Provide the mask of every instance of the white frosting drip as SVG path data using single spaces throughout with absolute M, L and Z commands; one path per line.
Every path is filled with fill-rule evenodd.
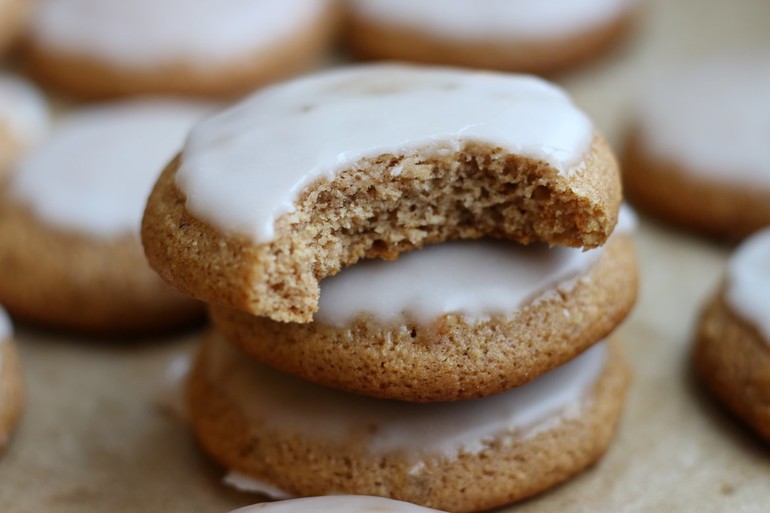
M 208 356 L 210 379 L 230 397 L 247 416 L 283 432 L 297 432 L 312 437 L 344 443 L 361 440 L 370 451 L 381 453 L 406 450 L 415 453 L 439 454 L 451 458 L 460 453 L 477 453 L 483 450 L 491 440 L 501 438 L 515 440 L 555 426 L 553 419 L 577 416 L 603 369 L 607 358 L 607 344 L 600 343 L 573 360 L 525 385 L 494 396 L 468 401 L 449 403 L 418 404 L 356 396 L 313 384 L 278 372 L 246 358 L 223 339 L 217 338 L 210 341 L 214 345 Z
M 290 499 L 295 497 L 295 496 L 261 480 L 251 477 L 236 471 L 231 471 L 223 478 L 223 483 L 235 489 L 243 492 L 256 493 L 263 495 L 271 499 L 278 500 Z
M 180 148 L 190 127 L 211 111 L 211 105 L 165 100 L 134 100 L 83 109 L 65 117 L 47 141 L 20 163 L 10 182 L 9 194 L 29 206 L 40 219 L 51 226 L 97 237 L 115 237 L 138 232 L 145 204 L 154 182 L 166 164 Z
M 319 16 L 329 5 L 329 0 L 51 0 L 40 3 L 32 28 L 32 36 L 39 44 L 57 51 L 92 57 L 130 67 L 140 68 L 166 63 L 181 63 L 208 68 L 222 60 L 231 62 L 238 59 L 251 58 L 257 51 L 268 50 L 292 37 Z
M 483 240 L 479 241 L 454 241 L 428 247 L 402 255 L 395 261 L 369 260 L 342 270 L 339 274 L 322 281 L 319 307 L 315 321 L 342 328 L 361 315 L 371 315 L 378 323 L 393 325 L 415 322 L 426 325 L 447 314 L 459 314 L 469 321 L 477 322 L 495 315 L 510 315 L 528 301 L 554 290 L 568 290 L 577 282 L 574 278 L 587 272 L 601 255 L 603 248 L 586 251 L 563 247 L 548 248 L 544 245 L 524 246 L 508 241 Z M 614 233 L 633 232 L 635 215 L 625 206 L 620 212 L 619 221 Z
M 0 343 L 7 341 L 12 336 L 13 330 L 12 324 L 10 319 L 5 310 L 0 306 Z
M 637 0 L 458 0 L 351 0 L 350 5 L 356 15 L 373 22 L 411 28 L 426 33 L 451 39 L 482 40 L 496 39 L 501 40 L 538 40 L 563 37 L 581 33 L 614 21 L 623 15 L 635 4 Z
M 378 497 L 364 496 L 348 496 L 338 495 L 334 496 L 305 498 L 269 503 L 263 503 L 238 509 L 231 513 L 325 513 L 441 513 L 440 511 L 405 502 Z
M 39 91 L 31 84 L 19 78 L 0 72 L 0 128 L 9 130 L 10 136 L 14 138 L 14 143 L 20 145 L 21 150 L 27 150 L 40 141 L 48 131 L 50 123 L 50 115 L 47 103 Z
M 736 184 L 770 190 L 770 58 L 770 54 L 764 56 L 739 56 L 712 60 L 678 74 L 668 75 L 654 86 L 641 104 L 639 124 L 644 143 L 652 154 L 675 164 L 684 172 L 716 182 Z
M 460 150 L 465 143 L 478 142 L 494 145 L 508 152 L 543 160 L 565 174 L 581 164 L 583 155 L 589 150 L 594 132 L 590 120 L 572 104 L 567 95 L 557 87 L 534 77 L 430 68 L 389 65 L 369 65 L 333 71 L 262 90 L 228 110 L 198 125 L 188 138 L 176 183 L 187 196 L 187 210 L 226 232 L 247 235 L 259 243 L 273 240 L 275 219 L 292 210 L 295 199 L 308 185 L 320 178 L 332 179 L 338 171 L 366 158 L 381 155 L 441 154 Z
M 770 227 L 754 235 L 740 246 L 731 259 L 728 266 L 727 286 L 725 293 L 726 300 L 735 312 L 757 328 L 766 342 L 770 345 Z

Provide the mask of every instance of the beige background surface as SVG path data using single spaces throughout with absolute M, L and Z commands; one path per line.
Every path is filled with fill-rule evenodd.
M 85 341 L 20 328 L 18 334 L 28 382 L 28 411 L 11 447 L 0 460 L 0 513 L 63 512 L 224 512 L 258 499 L 220 486 L 221 471 L 198 452 L 185 425 L 157 405 L 167 362 L 193 345 L 195 333 L 176 340 L 148 340 L 139 342 Z M 699 389 L 691 373 L 688 356 L 692 327 L 700 304 L 717 284 L 729 249 L 644 221 L 637 238 L 643 276 L 639 306 L 622 329 L 636 378 L 617 440 L 603 462 L 568 484 L 509 510 L 523 512 L 751 512 L 770 512 L 770 448 L 723 414 Z M 562 80 L 615 144 L 620 141 L 634 95 L 648 79 L 695 57 L 730 48 L 770 47 L 770 3 L 766 0 L 651 0 L 635 36 L 609 59 Z

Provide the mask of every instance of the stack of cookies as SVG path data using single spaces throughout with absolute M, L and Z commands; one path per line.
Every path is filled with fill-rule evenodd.
M 180 155 L 163 171 L 150 198 L 143 222 L 143 242 L 151 265 L 173 286 L 208 303 L 215 328 L 204 340 L 188 383 L 191 416 L 200 442 L 211 455 L 256 489 L 286 496 L 354 494 L 385 496 L 449 511 L 477 511 L 516 501 L 567 479 L 595 461 L 607 447 L 621 411 L 628 376 L 617 345 L 605 340 L 631 309 L 636 295 L 636 266 L 628 232 L 634 223 L 622 209 L 617 164 L 606 142 L 560 89 L 533 77 L 382 64 L 333 71 L 266 89 L 195 127 Z

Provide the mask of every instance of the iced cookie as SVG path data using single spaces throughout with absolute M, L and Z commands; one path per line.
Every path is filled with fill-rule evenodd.
M 0 55 L 6 50 L 14 43 L 15 43 L 24 30 L 32 4 L 32 0 L 0 0 Z
M 33 19 L 27 54 L 30 71 L 43 82 L 78 96 L 97 97 L 149 93 L 212 95 L 231 95 L 245 92 L 263 84 L 298 72 L 320 59 L 329 47 L 336 23 L 336 7 L 332 0 L 68 0 L 41 2 Z
M 357 67 L 329 72 L 266 89 L 194 128 L 181 155 L 167 167 L 151 195 L 143 224 L 143 242 L 151 265 L 176 288 L 203 300 L 280 321 L 309 322 L 318 305 L 318 281 L 363 258 L 394 258 L 401 252 L 450 239 L 491 237 L 590 248 L 602 245 L 615 226 L 621 195 L 617 167 L 612 152 L 589 120 L 559 88 L 532 77 L 452 70 L 385 65 Z
M 608 446 L 620 416 L 628 373 L 617 346 L 600 343 L 570 362 L 522 387 L 487 398 L 449 403 L 416 404 L 363 397 L 336 391 L 297 379 L 258 364 L 213 333 L 204 342 L 187 386 L 194 428 L 204 449 L 224 466 L 270 484 L 296 497 L 335 494 L 378 495 L 454 512 L 483 511 L 531 496 L 571 477 L 598 459 Z
M 4 310 L 0 307 L 0 452 L 4 449 L 21 415 L 24 397 L 23 386 L 23 381 L 19 359 L 12 340 L 12 325 Z
M 538 73 L 551 72 L 574 66 L 611 48 L 628 31 L 638 0 L 483 0 L 479 1 L 457 0 L 348 0 L 349 21 L 347 33 L 350 50 L 361 58 L 415 61 L 419 62 Z
M 770 223 L 770 147 L 767 136 L 770 126 L 770 55 L 763 58 L 740 56 L 730 59 L 715 59 L 685 71 L 668 75 L 653 86 L 640 104 L 636 124 L 627 144 L 624 161 L 625 192 L 634 204 L 666 222 L 708 235 L 734 240 L 742 238 Z
M 11 75 L 0 72 L 0 181 L 5 177 L 17 160 L 41 140 L 49 130 L 50 116 L 47 103 L 38 91 L 32 85 L 21 79 Z
M 138 237 L 143 208 L 153 183 L 166 162 L 180 147 L 191 125 L 212 111 L 210 105 L 164 100 L 137 100 L 93 107 L 73 112 L 63 118 L 47 141 L 20 163 L 0 193 L 0 301 L 15 315 L 26 320 L 51 326 L 93 332 L 125 333 L 168 329 L 189 323 L 201 316 L 201 305 L 169 288 L 147 265 Z
M 337 513 L 442 513 L 432 509 L 426 508 L 402 501 L 370 496 L 338 496 L 316 497 L 288 500 L 270 503 L 262 503 L 238 509 L 231 513 Z
M 619 227 L 604 247 L 585 252 L 571 248 L 524 247 L 507 241 L 457 241 L 444 243 L 403 255 L 396 262 L 372 261 L 359 263 L 321 282 L 321 296 L 313 324 L 282 323 L 216 306 L 210 308 L 211 318 L 221 333 L 260 361 L 281 370 L 327 386 L 371 396 L 419 402 L 463 400 L 494 394 L 523 384 L 568 361 L 610 333 L 626 317 L 636 298 L 637 275 L 634 251 L 627 230 L 631 228 L 633 214 L 621 211 Z
M 764 437 L 770 440 L 770 228 L 758 233 L 743 243 L 730 260 L 724 285 L 717 295 L 709 301 L 702 315 L 697 333 L 694 357 L 700 376 L 711 392 L 733 412 Z

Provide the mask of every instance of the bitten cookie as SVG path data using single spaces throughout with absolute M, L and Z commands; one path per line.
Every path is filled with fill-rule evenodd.
M 20 78 L 0 72 L 0 183 L 20 157 L 38 143 L 48 133 L 50 122 L 50 115 L 47 103 L 35 87 Z
M 0 0 L 0 55 L 15 43 L 24 30 L 32 5 L 32 0 Z
M 624 158 L 624 172 L 625 192 L 632 203 L 668 223 L 708 235 L 733 240 L 740 239 L 770 223 L 770 146 L 767 141 L 768 123 L 770 116 L 770 56 L 737 56 L 732 59 L 714 59 L 682 72 L 670 74 L 653 86 L 640 104 L 636 125 L 628 140 Z
M 150 264 L 171 284 L 196 298 L 280 321 L 309 322 L 318 305 L 318 281 L 363 258 L 394 258 L 401 252 L 450 239 L 492 237 L 590 248 L 602 245 L 615 226 L 621 195 L 617 166 L 610 149 L 588 119 L 559 88 L 532 77 L 452 70 L 385 65 L 336 70 L 266 89 L 194 128 L 181 155 L 165 169 L 151 196 L 143 223 L 143 241 Z
M 727 275 L 723 286 L 716 296 L 710 300 L 702 315 L 697 333 L 694 356 L 696 365 L 702 380 L 714 395 L 734 413 L 761 435 L 770 440 L 770 228 L 756 234 L 740 246 L 728 265 Z
M 18 422 L 21 415 L 24 397 L 23 381 L 20 362 L 12 340 L 12 325 L 4 310 L 0 307 L 0 452 L 4 449 L 8 442 L 12 433 Z
M 410 503 L 372 496 L 337 496 L 316 497 L 288 500 L 270 503 L 262 503 L 238 509 L 231 513 L 338 513 L 441 513 L 436 510 L 415 505 Z
M 488 398 L 450 403 L 417 404 L 369 398 L 339 392 L 293 378 L 258 364 L 213 333 L 204 342 L 188 384 L 192 420 L 202 447 L 224 466 L 266 482 L 298 497 L 333 494 L 361 494 L 387 497 L 454 512 L 483 511 L 536 494 L 577 474 L 600 457 L 612 438 L 621 411 L 627 383 L 627 371 L 617 345 L 598 344 L 570 362 L 527 385 Z
M 89 332 L 118 334 L 169 329 L 183 325 L 201 317 L 202 306 L 167 286 L 146 264 L 139 241 L 138 234 L 142 211 L 153 182 L 167 160 L 179 149 L 186 134 L 192 124 L 211 112 L 211 106 L 168 100 L 138 100 L 81 109 L 64 117 L 48 140 L 19 164 L 0 193 L 0 301 L 17 317 L 40 324 Z
M 567 362 L 610 333 L 624 319 L 636 299 L 637 273 L 633 246 L 629 236 L 633 214 L 621 211 L 619 226 L 604 247 L 585 252 L 570 248 L 525 247 L 504 241 L 456 241 L 433 246 L 404 255 L 394 262 L 374 261 L 359 263 L 322 282 L 319 309 L 312 324 L 282 323 L 216 306 L 210 307 L 210 315 L 219 332 L 260 361 L 278 369 L 324 385 L 369 396 L 420 402 L 449 401 L 488 396 L 531 381 L 540 375 Z
M 297 73 L 322 57 L 330 45 L 336 23 L 336 7 L 333 0 L 130 0 L 69 0 L 56 2 L 40 2 L 32 24 L 28 43 L 27 60 L 31 73 L 41 81 L 69 93 L 87 98 L 148 93 L 210 95 L 232 95 L 245 92 L 265 83 Z
M 611 48 L 628 30 L 635 13 L 637 0 L 488 0 L 473 2 L 465 0 L 348 0 L 348 18 L 347 39 L 351 51 L 361 58 L 397 60 L 538 73 L 552 72 L 575 66 Z

